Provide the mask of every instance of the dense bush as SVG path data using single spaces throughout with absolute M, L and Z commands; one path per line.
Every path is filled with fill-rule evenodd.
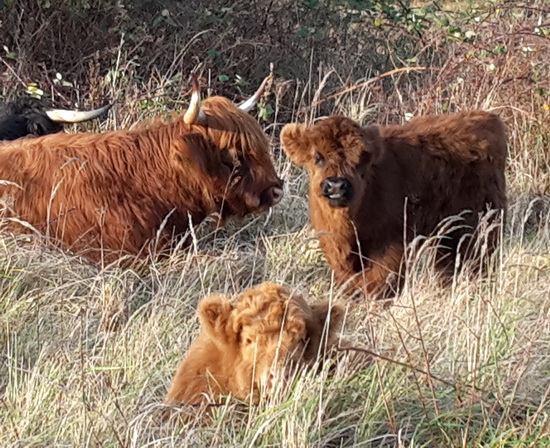
M 359 79 L 394 68 L 417 55 L 422 31 L 426 24 L 421 17 L 433 10 L 433 6 L 413 15 L 409 7 L 409 1 L 383 0 L 304 0 L 300 1 L 262 0 L 251 2 L 231 2 L 220 0 L 186 2 L 169 0 L 2 0 L 0 11 L 4 57 L 23 81 L 40 81 L 42 88 L 47 88 L 58 72 L 71 83 L 85 88 L 90 85 L 92 75 L 104 75 L 124 65 L 136 82 L 149 77 L 155 71 L 169 78 L 190 72 L 199 62 L 211 70 L 215 80 L 225 83 L 224 89 L 234 93 L 239 85 L 245 82 L 257 83 L 267 73 L 270 62 L 274 63 L 278 75 L 284 78 L 305 80 L 321 75 L 315 72 L 321 67 L 336 68 L 341 79 Z M 4 82 L 18 82 L 8 74 Z

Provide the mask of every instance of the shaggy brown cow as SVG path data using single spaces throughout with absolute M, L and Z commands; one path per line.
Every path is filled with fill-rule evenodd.
M 145 254 L 151 249 L 149 242 L 155 240 L 161 248 L 175 236 L 185 234 L 191 224 L 197 224 L 208 215 L 219 213 L 222 219 L 229 216 L 261 212 L 278 203 L 282 197 L 282 185 L 270 160 L 268 140 L 258 123 L 248 112 L 263 93 L 267 78 L 253 97 L 239 107 L 222 97 L 207 98 L 201 106 L 198 82 L 193 77 L 193 96 L 187 112 L 167 123 L 158 122 L 142 129 L 117 131 L 100 134 L 87 133 L 71 135 L 61 134 L 0 144 L 0 190 L 6 202 L 6 214 L 26 222 L 48 236 L 63 243 L 64 247 L 80 252 L 92 259 L 111 260 L 126 254 Z
M 291 358 L 295 361 L 308 363 L 314 361 L 324 349 L 332 346 L 336 341 L 336 332 L 343 317 L 343 310 L 336 306 L 330 308 L 328 302 L 309 306 L 303 297 L 280 285 L 266 282 L 241 293 L 234 305 L 225 296 L 215 295 L 203 299 L 199 305 L 198 312 L 202 328 L 198 337 L 191 345 L 187 354 L 180 365 L 165 400 L 169 404 L 200 404 L 216 402 L 224 395 L 231 395 L 241 400 L 257 402 L 261 389 L 273 387 L 272 380 L 278 375 L 285 360 Z
M 507 144 L 503 125 L 497 116 L 483 110 L 455 115 L 421 117 L 399 126 L 379 127 L 374 125 L 363 128 L 350 119 L 340 116 L 332 116 L 311 127 L 300 124 L 289 124 L 282 129 L 281 140 L 287 154 L 294 163 L 307 166 L 310 176 L 310 216 L 313 227 L 319 232 L 322 249 L 340 282 L 351 280 L 351 285 L 373 295 L 385 291 L 389 273 L 401 273 L 405 241 L 409 242 L 417 235 L 431 236 L 443 219 L 462 213 L 463 222 L 446 234 L 438 248 L 437 267 L 449 274 L 454 271 L 456 254 L 473 261 L 480 258 L 478 238 L 467 239 L 479 225 L 481 214 L 489 209 L 506 210 L 505 178 L 504 174 Z M 500 234 L 494 225 L 486 240 L 488 252 L 493 250 Z

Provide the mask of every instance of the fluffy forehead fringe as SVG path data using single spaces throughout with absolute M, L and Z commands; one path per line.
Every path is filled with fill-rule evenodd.
M 233 311 L 234 327 L 252 327 L 257 333 L 279 332 L 284 324 L 284 330 L 296 333 L 301 333 L 305 331 L 308 316 L 303 307 L 303 299 L 299 296 L 293 296 L 288 289 L 281 286 L 269 283 L 265 283 L 256 287 L 248 289 L 237 297 L 237 302 Z
M 205 100 L 201 108 L 207 117 L 207 128 L 208 136 L 217 143 L 219 147 L 228 148 L 235 148 L 240 150 L 244 153 L 256 152 L 259 148 L 265 150 L 267 155 L 269 148 L 269 142 L 261 127 L 254 117 L 247 113 L 241 110 L 230 101 L 222 97 L 212 97 Z
M 203 102 L 201 108 L 207 117 L 207 125 L 192 125 L 194 131 L 199 132 L 214 142 L 220 148 L 235 148 L 248 155 L 256 155 L 259 149 L 265 150 L 268 154 L 269 142 L 261 127 L 254 117 L 240 109 L 225 97 L 210 97 Z M 137 131 L 148 130 L 154 132 L 165 126 L 173 127 L 177 135 L 190 127 L 183 120 L 184 112 L 180 112 L 159 116 L 136 124 L 131 129 Z

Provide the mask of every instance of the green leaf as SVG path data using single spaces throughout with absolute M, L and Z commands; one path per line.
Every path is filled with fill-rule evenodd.
M 28 93 L 32 96 L 37 98 L 41 98 L 44 94 L 43 90 L 39 88 L 37 84 L 33 82 L 27 84 L 27 93 Z
M 314 8 L 318 6 L 319 4 L 319 0 L 303 0 L 303 5 L 309 8 Z
M 266 121 L 272 116 L 274 112 L 270 104 L 266 104 L 265 106 L 260 109 L 260 111 L 259 116 L 261 120 Z
M 162 15 L 158 15 L 160 16 L 155 17 L 152 23 L 153 28 L 154 27 L 157 27 L 163 20 L 164 19 Z
M 212 58 L 216 58 L 220 56 L 220 53 L 218 51 L 214 49 L 211 49 L 207 51 L 208 56 L 210 56 Z
M 165 18 L 166 23 L 173 27 L 178 27 L 178 24 L 174 21 L 172 17 L 169 16 Z

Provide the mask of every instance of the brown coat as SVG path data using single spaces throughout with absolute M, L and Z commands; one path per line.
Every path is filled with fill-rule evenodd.
M 196 224 L 212 213 L 218 213 L 223 217 L 262 212 L 280 200 L 281 184 L 270 159 L 268 141 L 256 120 L 224 98 L 211 96 L 200 107 L 207 120 L 206 124 L 186 124 L 180 115 L 168 123 L 158 123 L 136 130 L 126 130 L 97 134 L 54 135 L 0 144 L 0 191 L 7 205 L 6 215 L 25 221 L 42 233 L 62 243 L 63 247 L 82 253 L 93 259 L 113 259 L 125 254 L 145 254 L 153 249 L 150 243 L 156 239 L 154 250 L 161 248 L 175 236 L 185 234 L 191 223 Z M 25 230 L 11 221 L 11 230 Z
M 287 154 L 293 162 L 307 167 L 310 174 L 310 214 L 312 225 L 319 232 L 323 252 L 342 283 L 353 277 L 352 284 L 368 293 L 376 293 L 383 289 L 390 272 L 399 273 L 402 268 L 404 244 L 419 235 L 429 236 L 434 234 L 443 219 L 463 213 L 462 228 L 447 232 L 438 251 L 437 266 L 450 273 L 458 252 L 470 259 L 480 256 L 480 252 L 472 249 L 476 244 L 459 244 L 461 238 L 478 227 L 479 214 L 489 209 L 506 210 L 506 194 L 504 173 L 507 148 L 504 126 L 497 116 L 486 112 L 476 111 L 457 115 L 420 117 L 400 126 L 362 128 L 352 120 L 339 116 L 330 117 L 311 127 L 300 124 L 291 124 L 284 127 L 281 140 Z M 489 253 L 495 246 L 499 232 L 490 232 L 488 245 Z
M 214 295 L 201 300 L 198 309 L 201 332 L 191 345 L 185 357 L 179 366 L 165 400 L 169 404 L 199 404 L 220 402 L 221 396 L 230 395 L 241 400 L 256 402 L 261 389 L 274 386 L 273 381 L 280 377 L 285 361 L 290 357 L 295 361 L 308 363 L 314 361 L 322 350 L 336 343 L 337 330 L 343 317 L 343 310 L 336 306 L 331 309 L 327 303 L 310 306 L 302 297 L 277 284 L 266 282 L 242 292 L 233 305 L 226 296 Z M 324 334 L 325 323 L 328 327 Z

